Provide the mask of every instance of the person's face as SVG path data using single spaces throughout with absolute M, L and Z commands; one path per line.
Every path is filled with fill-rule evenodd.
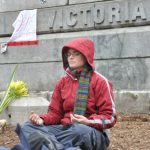
M 70 68 L 75 69 L 81 69 L 84 65 L 86 62 L 86 60 L 84 56 L 79 52 L 73 49 L 69 49 L 66 55 L 67 57 Z

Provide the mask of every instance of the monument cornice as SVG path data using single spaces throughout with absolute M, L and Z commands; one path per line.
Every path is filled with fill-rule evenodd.
M 42 9 L 38 9 L 37 18 L 37 32 L 38 34 L 47 33 L 66 32 L 77 31 L 92 30 L 97 29 L 116 28 L 134 26 L 149 25 L 150 23 L 150 1 L 148 0 L 121 0 L 123 1 L 117 0 L 119 1 L 107 1 L 90 3 L 84 4 L 70 5 L 58 7 L 46 8 Z M 0 36 L 2 36 L 12 34 L 13 31 L 12 24 L 15 20 L 19 12 L 10 12 L 12 13 L 6 12 L 8 13 L 0 13 Z

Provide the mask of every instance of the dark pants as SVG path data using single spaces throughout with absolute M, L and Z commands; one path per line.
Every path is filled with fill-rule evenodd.
M 81 149 L 86 150 L 106 150 L 109 144 L 109 140 L 106 134 L 86 125 L 82 124 L 63 125 L 51 125 L 47 126 L 43 125 L 37 125 L 27 122 L 22 127 L 22 129 L 28 140 L 30 136 L 30 135 L 38 131 L 48 138 L 52 140 L 53 144 L 54 142 L 58 150 L 74 150 L 79 148 L 75 148 L 79 146 Z

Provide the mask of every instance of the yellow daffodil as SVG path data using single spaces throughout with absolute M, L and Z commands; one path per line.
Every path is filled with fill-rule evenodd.
M 28 91 L 27 84 L 25 82 L 21 81 L 13 81 L 14 75 L 16 71 L 17 67 L 18 66 L 16 66 L 11 76 L 9 86 L 8 86 L 3 99 L 0 101 L 0 113 L 7 108 L 7 107 L 12 100 L 25 96 L 28 96 Z
M 15 81 L 17 82 L 13 81 L 12 82 L 10 85 L 10 89 L 9 96 L 13 96 L 14 97 L 15 95 L 15 98 L 18 98 L 22 96 L 28 96 L 28 91 L 27 84 L 25 82 L 21 81 Z
M 0 113 L 6 108 L 13 99 L 16 99 L 24 96 L 28 96 L 28 91 L 27 84 L 25 82 L 21 81 L 12 81 L 9 87 L 9 90 L 6 98 L 1 102 L 0 107 Z

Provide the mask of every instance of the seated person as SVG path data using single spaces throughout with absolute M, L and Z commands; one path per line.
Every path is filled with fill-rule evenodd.
M 45 114 L 37 114 L 32 112 L 29 118 L 30 122 L 25 123 L 22 127 L 22 129 L 31 146 L 31 149 L 35 150 L 42 149 L 42 145 L 45 145 L 48 149 L 65 150 L 77 149 L 90 150 L 106 150 L 109 144 L 109 139 L 107 134 L 105 130 L 114 126 L 116 122 L 116 114 L 115 107 L 113 99 L 113 91 L 111 82 L 99 73 L 95 71 L 94 58 L 94 45 L 93 41 L 87 38 L 75 38 L 66 44 L 62 49 L 62 54 L 63 66 L 66 73 L 57 83 L 54 89 L 50 102 L 48 112 Z M 55 75 L 55 72 L 52 74 Z M 43 138 L 36 138 L 41 137 Z

